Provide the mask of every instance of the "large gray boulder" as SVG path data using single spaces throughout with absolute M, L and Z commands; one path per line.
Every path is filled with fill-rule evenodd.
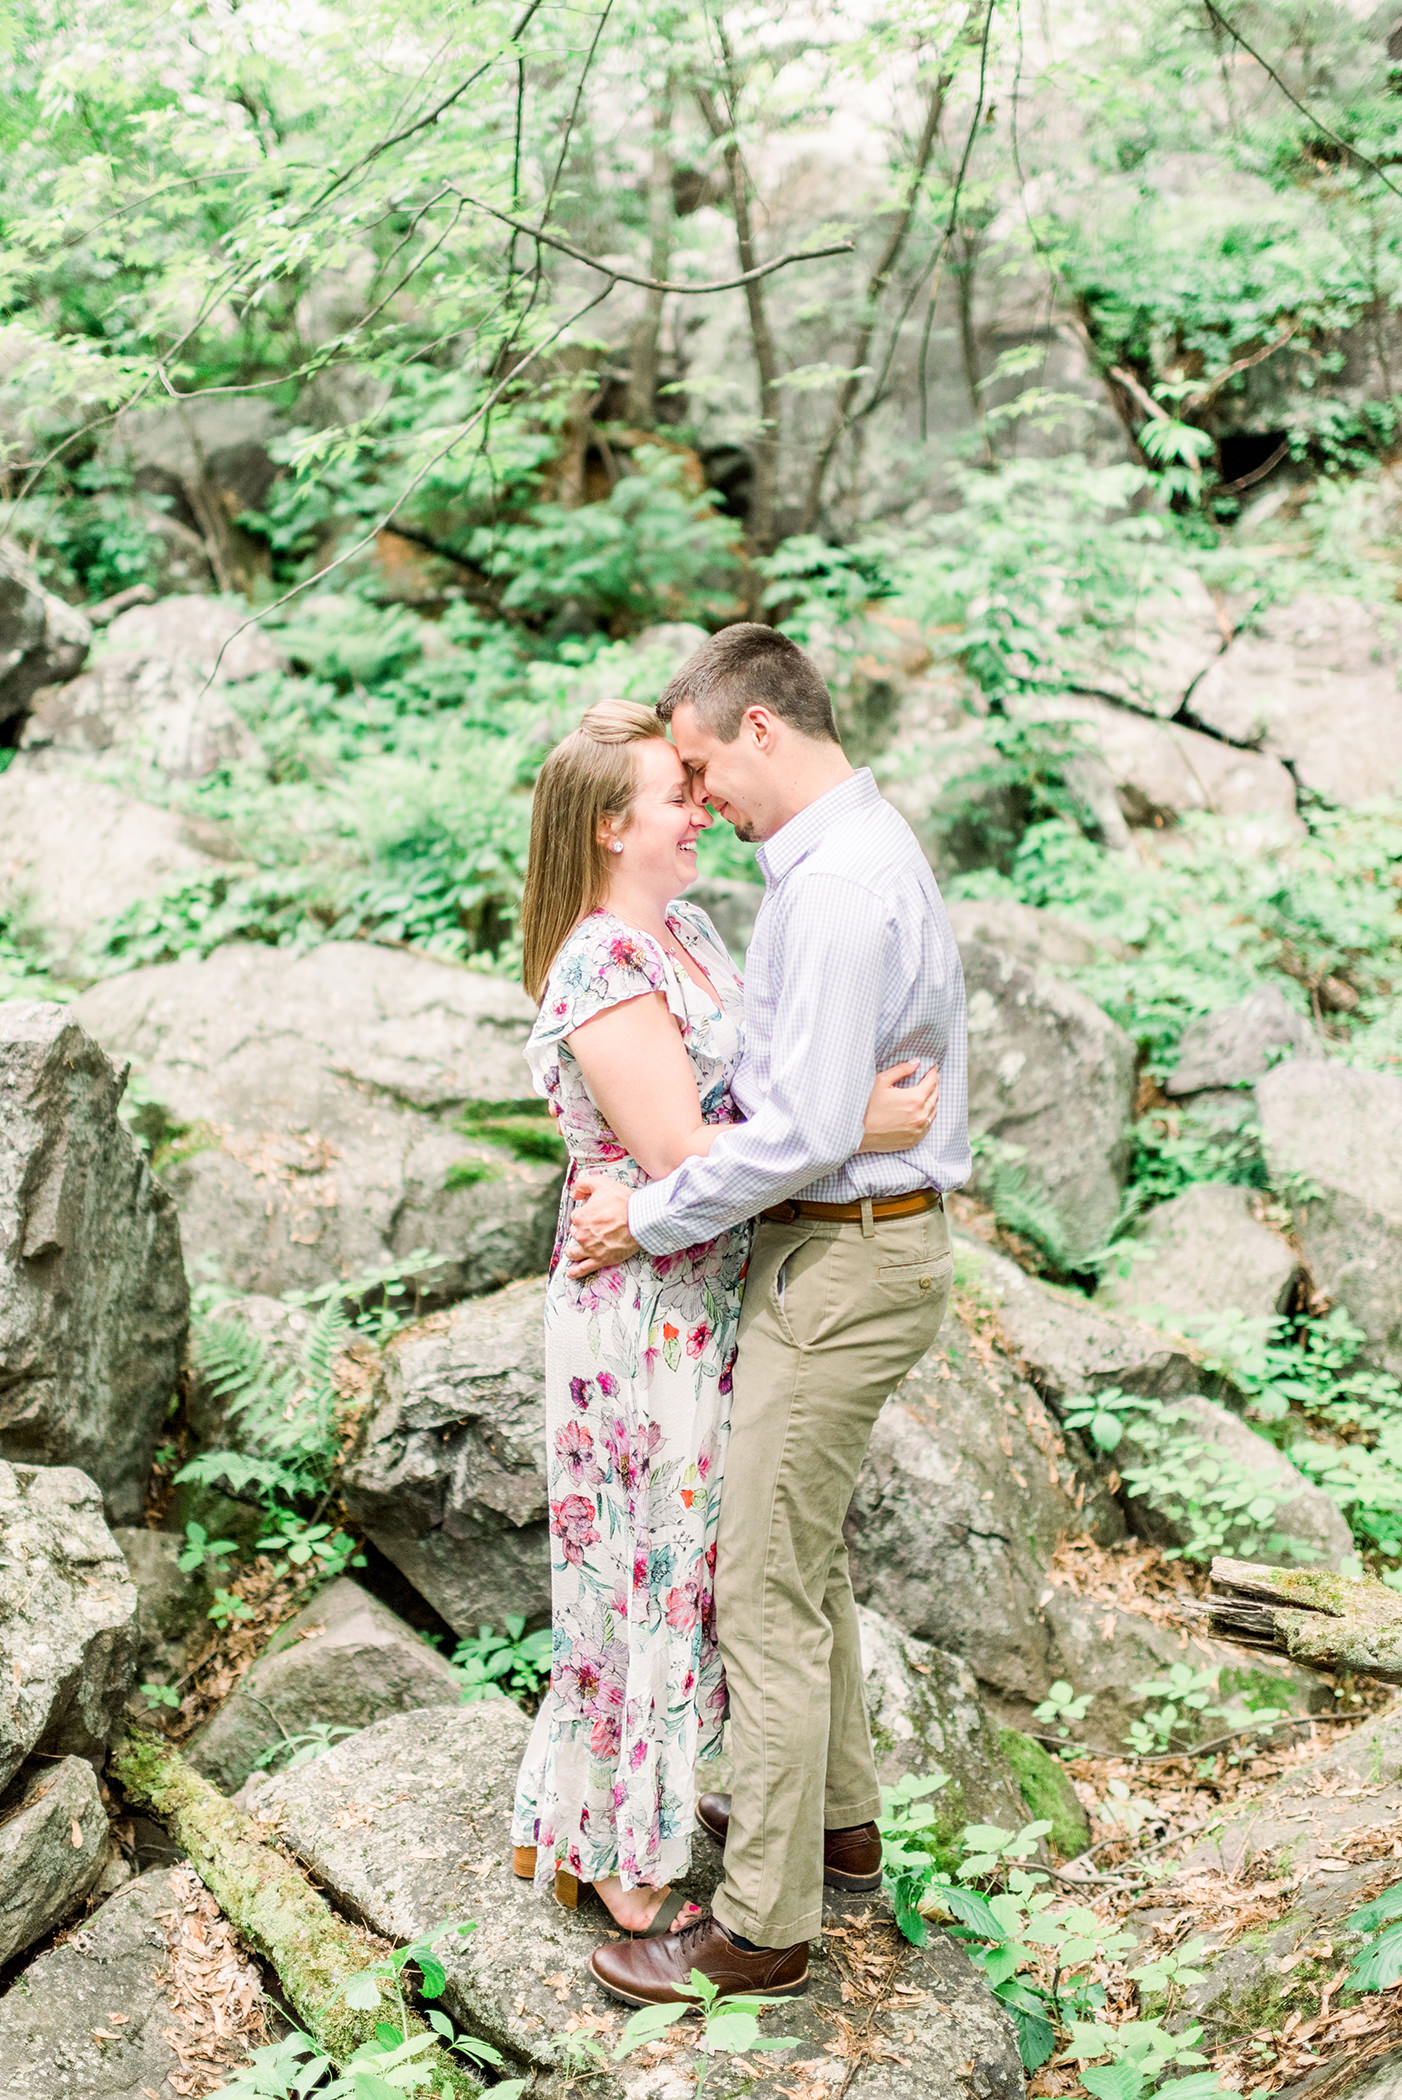
M 590 1980 L 584 1964 L 610 1922 L 597 1906 L 570 1913 L 511 1873 L 509 1827 L 514 1781 L 531 1724 L 509 1701 L 403 1715 L 377 1724 L 258 1791 L 253 1812 L 268 1821 L 334 1899 L 383 1936 L 401 1944 L 450 1918 L 475 1918 L 477 1930 L 440 1948 L 447 1974 L 443 2007 L 461 2026 L 510 2053 L 525 2068 L 548 2074 L 561 2068 L 561 2035 L 585 2025 L 608 2040 L 621 2030 L 622 2017 Z M 924 1951 L 900 1941 L 889 1921 L 867 1917 L 869 1901 L 835 1900 L 833 1922 L 850 1929 L 857 1919 L 881 1989 L 843 1962 L 840 1941 L 829 1937 L 810 1957 L 810 1994 L 764 2015 L 769 2032 L 796 2037 L 795 2047 L 762 2058 L 760 2070 L 727 2064 L 711 2081 L 719 2100 L 773 2100 L 832 2067 L 837 2013 L 881 2038 L 882 2052 L 846 2066 L 850 2100 L 1022 2100 L 1023 2078 L 1010 2023 L 954 1942 L 937 1931 Z M 628 2058 L 589 2081 L 602 2100 L 652 2100 L 693 2090 L 698 2066 L 680 2029 L 662 2083 L 647 2055 Z M 690 1888 L 704 1901 L 718 1874 L 719 1850 L 699 1835 Z
M 962 948 L 968 1001 L 970 1134 L 990 1144 L 975 1162 L 975 1185 L 992 1189 L 1000 1213 L 1044 1242 L 1059 1262 L 1072 1267 L 1104 1245 L 1115 1222 L 1128 1172 L 1136 1058 L 1132 1041 L 1087 996 L 976 941 Z
M 1126 1392 L 1167 1399 L 1202 1390 L 1214 1391 L 1190 1349 L 1175 1337 L 1109 1310 L 1079 1294 L 1033 1277 L 997 1251 L 961 1236 L 956 1239 L 956 1254 L 976 1298 L 990 1308 L 1004 1350 L 1053 1408 L 1061 1412 L 1087 1394 L 1113 1385 Z
M 91 643 L 91 628 L 84 615 L 42 587 L 32 566 L 12 543 L 0 543 L 0 725 L 24 714 L 37 690 L 46 685 L 76 676 Z
M 1270 1071 L 1256 1088 L 1266 1155 L 1274 1185 L 1290 1202 L 1305 1260 L 1316 1288 L 1342 1305 L 1367 1335 L 1373 1359 L 1393 1374 L 1402 1374 L 1402 1077 L 1320 1061 L 1292 1061 Z
M 1283 1235 L 1258 1219 L 1252 1191 L 1222 1183 L 1200 1183 L 1147 1212 L 1132 1237 L 1119 1243 L 1094 1297 L 1098 1308 L 1160 1314 L 1169 1326 L 1185 1325 L 1190 1333 L 1225 1312 L 1234 1311 L 1256 1320 L 1271 1320 L 1288 1309 L 1300 1275 L 1299 1258 Z
M 418 1708 L 461 1703 L 461 1683 L 445 1658 L 386 1607 L 351 1580 L 342 1576 L 328 1585 L 278 1631 L 214 1716 L 191 1738 L 186 1752 L 195 1768 L 228 1793 L 236 1792 L 264 1753 L 319 1725 L 358 1729 L 389 1714 Z
M 1037 1601 L 1059 1540 L 1088 1531 L 1106 1543 L 1123 1535 L 1123 1520 L 1105 1489 L 1087 1478 L 1084 1454 L 1071 1450 L 1040 1396 L 956 1317 L 949 1321 L 937 1347 L 916 1367 L 880 1412 L 848 1515 L 847 1530 L 855 1595 L 907 1632 L 965 1659 L 984 1686 L 1031 1709 L 1059 1673 Z
M 1289 764 L 1302 785 L 1332 803 L 1351 806 L 1394 794 L 1402 783 L 1402 700 L 1399 696 L 1396 632 L 1391 616 L 1359 599 L 1307 595 L 1267 609 L 1251 629 L 1238 634 L 1192 692 L 1194 714 L 1215 730 Z
M 1160 827 L 1190 813 L 1209 812 L 1231 821 L 1237 833 L 1287 836 L 1303 830 L 1295 810 L 1295 784 L 1279 757 L 1236 748 L 1201 732 L 1082 694 L 1051 709 L 1038 703 L 1038 719 L 1059 721 L 1070 733 L 1072 754 L 1066 768 L 1071 784 L 1079 788 L 1097 817 L 1109 845 L 1124 842 L 1124 827 Z
M 65 1007 L 22 1001 L 0 1005 L 0 1456 L 36 1464 L 78 1465 L 102 1486 L 114 1522 L 139 1515 L 151 1457 L 177 1383 L 188 1317 L 188 1295 L 176 1212 L 116 1114 L 123 1084 L 108 1058 Z
M 21 750 L 48 769 L 91 763 L 97 756 L 155 784 L 200 779 L 226 765 L 258 761 L 261 748 L 229 700 L 229 684 L 279 667 L 281 660 L 259 627 L 238 631 L 251 615 L 245 601 L 191 594 L 131 608 L 111 621 L 92 666 L 75 680 L 36 693 Z
M 543 1281 L 530 1280 L 456 1309 L 394 1339 L 384 1354 L 381 1403 L 371 1416 L 343 1485 L 352 1520 L 463 1636 L 513 1613 L 535 1616 L 550 1608 L 550 1565 L 544 1413 Z
M 153 1869 L 119 1889 L 78 1930 L 28 1964 L 0 2001 L 0 2095 L 5 2100 L 169 2100 L 210 2089 L 209 2076 L 240 2061 L 266 2038 L 267 2006 L 260 1979 L 188 1867 Z
M 1107 946 L 1085 927 L 1054 912 L 1026 905 L 1011 897 L 997 897 L 951 900 L 947 906 L 950 924 L 961 950 L 969 943 L 979 941 L 1033 970 L 1070 971 L 1085 968 L 1104 955 Z
M 522 1049 L 534 1010 L 511 984 L 429 956 L 363 942 L 334 942 L 298 955 L 254 944 L 231 943 L 208 957 L 141 969 L 92 987 L 70 1009 L 116 1056 L 132 1060 L 143 1089 L 163 1181 L 179 1203 L 187 1255 L 239 1290 L 271 1294 L 376 1270 L 423 1250 L 428 1260 L 415 1268 L 431 1296 L 453 1299 L 544 1268 L 553 1236 L 560 1171 L 489 1137 L 454 1129 L 464 1109 L 519 1104 L 530 1096 Z
M 208 827 L 196 827 L 176 812 L 139 801 L 112 783 L 38 768 L 20 752 L 0 777 L 0 907 L 14 911 L 43 941 L 48 958 L 59 975 L 91 975 L 90 950 L 101 927 L 130 906 L 218 868 L 221 862 L 205 850 Z
M 25 1760 L 36 1753 L 79 1756 L 100 1764 L 120 1718 L 133 1677 L 137 1646 L 137 1597 L 122 1556 L 103 1520 L 99 1490 L 86 1476 L 71 1467 L 37 1468 L 0 1462 L 0 1678 L 10 1689 L 0 1713 L 0 1789 L 7 1785 Z
M 69 1755 L 33 1770 L 19 1803 L 11 1806 L 0 1824 L 0 1961 L 6 1962 L 55 1927 L 98 1880 L 108 1852 L 108 1821 L 92 1766 L 85 1759 Z
M 1262 985 L 1237 1004 L 1200 1017 L 1183 1032 L 1174 1071 L 1164 1081 L 1164 1091 L 1172 1097 L 1246 1084 L 1262 1077 L 1271 1066 L 1288 1056 L 1317 1057 L 1323 1054 L 1310 1023 L 1274 985 Z
M 878 1611 L 858 1605 L 864 1692 L 874 1754 L 881 1783 L 888 1786 L 906 1775 L 943 1771 L 948 1781 L 933 1804 L 939 1814 L 941 1834 L 953 1838 L 971 1821 L 1013 1828 L 1025 1817 L 1019 1788 L 995 1726 L 984 1709 L 974 1673 L 961 1658 L 911 1637 Z

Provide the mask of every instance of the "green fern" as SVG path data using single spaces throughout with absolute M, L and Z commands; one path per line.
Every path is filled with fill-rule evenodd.
M 335 1362 L 353 1327 L 342 1299 L 333 1296 L 322 1306 L 292 1365 L 277 1369 L 260 1337 L 241 1320 L 214 1316 L 196 1323 L 195 1357 L 213 1395 L 226 1402 L 226 1417 L 237 1438 L 237 1447 L 204 1452 L 189 1462 L 176 1477 L 177 1481 L 221 1485 L 236 1495 L 253 1488 L 263 1500 L 279 1504 L 321 1491 L 329 1483 L 337 1454 Z

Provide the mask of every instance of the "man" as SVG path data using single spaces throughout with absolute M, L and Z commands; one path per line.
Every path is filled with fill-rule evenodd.
M 728 1678 L 734 1795 L 703 1798 L 700 1820 L 725 1843 L 725 1879 L 709 1916 L 662 1939 L 609 1942 L 590 1961 L 596 1980 L 629 2005 L 678 2002 L 694 1968 L 730 1992 L 798 1993 L 807 1986 L 807 1942 L 821 1931 L 822 1886 L 880 1886 L 879 1793 L 865 1718 L 856 1615 L 841 1527 L 877 1414 L 886 1397 L 933 1342 L 948 1300 L 951 1264 L 942 1195 L 968 1178 L 967 1053 L 961 964 L 938 889 L 909 826 L 842 752 L 826 686 L 808 657 L 772 628 L 741 622 L 712 637 L 671 680 L 658 705 L 701 796 L 758 850 L 766 888 L 747 962 L 746 1048 L 733 1088 L 747 1119 L 664 1180 L 630 1193 L 612 1180 L 581 1181 L 570 1249 L 573 1275 L 617 1264 L 638 1250 L 674 1252 L 759 1214 L 743 1305 L 717 1551 L 716 1626 Z M 909 1058 L 939 1070 L 938 1110 L 926 1137 L 908 1153 L 858 1155 L 865 1105 L 876 1071 Z

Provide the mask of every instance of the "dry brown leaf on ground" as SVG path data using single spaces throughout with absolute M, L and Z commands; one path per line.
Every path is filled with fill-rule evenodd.
M 170 1872 L 175 1901 L 171 1910 L 158 1914 L 166 1932 L 167 1959 L 162 1978 L 176 2022 L 162 2033 L 176 2057 L 178 2067 L 168 2075 L 172 2089 L 191 2100 L 200 2100 L 226 2082 L 226 2072 L 268 2039 L 264 1999 L 258 1972 L 228 1922 L 192 1869 L 181 1865 Z

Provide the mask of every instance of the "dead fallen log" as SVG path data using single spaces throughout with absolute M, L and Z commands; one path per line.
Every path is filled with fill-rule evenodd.
M 1402 1683 L 1402 1595 L 1371 1576 L 1353 1577 L 1322 1569 L 1272 1567 L 1219 1557 L 1212 1562 L 1213 1595 L 1207 1607 L 1211 1632 L 1244 1645 L 1277 1649 L 1298 1663 L 1318 1669 L 1351 1671 L 1394 1683 Z
M 300 1868 L 258 1835 L 258 1824 L 198 1773 L 171 1743 L 143 1731 L 129 1728 L 113 1752 L 108 1769 L 131 1802 L 153 1815 L 179 1844 L 222 1911 L 251 1947 L 275 1968 L 289 2007 L 309 2037 L 340 2069 L 360 2046 L 375 2039 L 377 2023 L 400 2025 L 399 2007 L 389 1983 L 382 1982 L 374 2009 L 357 2009 L 345 2004 L 345 1987 L 382 1957 L 383 1945 L 333 1911 Z M 480 2100 L 481 2083 L 440 2045 L 418 2060 L 433 2069 L 433 2093 L 450 2092 L 454 2100 Z M 407 2040 L 431 2031 L 410 2011 Z

